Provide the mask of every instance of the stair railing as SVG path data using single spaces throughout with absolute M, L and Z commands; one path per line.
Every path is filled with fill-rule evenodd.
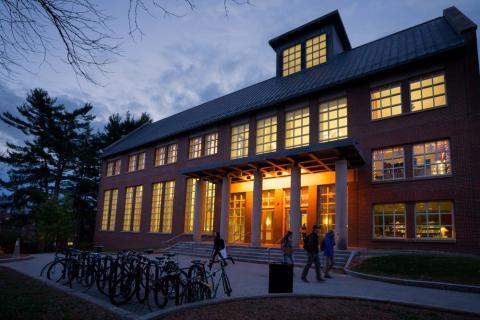
M 184 235 L 188 234 L 186 233 L 181 233 L 169 239 L 164 242 L 166 244 L 168 244 Z

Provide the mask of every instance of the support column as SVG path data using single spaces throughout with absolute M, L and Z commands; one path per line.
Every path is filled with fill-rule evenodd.
M 228 237 L 229 215 L 229 210 L 230 188 L 230 177 L 227 175 L 223 177 L 222 182 L 221 214 L 220 221 L 220 229 L 219 231 L 221 236 L 225 242 L 228 242 Z
M 342 250 L 346 250 L 348 245 L 348 201 L 347 178 L 347 161 L 343 159 L 335 161 L 335 190 L 336 194 L 335 196 L 336 200 L 335 211 L 335 232 L 337 237 L 337 241 L 336 245 L 338 249 Z
M 301 213 L 300 201 L 301 195 L 301 168 L 296 164 L 291 167 L 291 177 L 290 200 L 290 231 L 292 231 L 292 242 L 294 246 L 298 246 L 300 242 Z
M 253 188 L 253 203 L 252 214 L 251 241 L 252 246 L 260 246 L 261 238 L 261 230 L 262 208 L 262 189 L 263 179 L 261 171 L 255 171 L 253 177 L 254 175 Z
M 202 239 L 203 213 L 203 208 L 204 204 L 203 200 L 205 191 L 205 181 L 199 179 L 195 180 L 195 201 L 194 205 L 193 228 L 193 240 L 199 243 Z

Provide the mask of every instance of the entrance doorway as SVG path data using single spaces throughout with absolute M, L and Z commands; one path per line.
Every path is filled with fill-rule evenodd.
M 320 225 L 321 233 L 324 234 L 329 230 L 333 230 L 335 227 L 335 184 L 329 185 L 322 185 L 318 186 L 318 193 L 317 202 L 318 206 L 317 215 L 317 224 Z
M 276 240 L 273 237 L 274 216 L 275 204 L 275 190 L 266 190 L 262 192 L 262 212 L 261 235 L 261 241 L 265 243 L 272 243 Z
M 230 197 L 230 204 L 228 230 L 228 242 L 245 242 L 245 222 L 246 200 L 246 193 L 233 193 Z

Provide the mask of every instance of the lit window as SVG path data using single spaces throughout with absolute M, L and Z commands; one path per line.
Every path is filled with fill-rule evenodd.
M 119 159 L 117 160 L 115 160 L 114 173 L 114 175 L 118 175 L 120 174 L 121 166 L 121 160 Z
M 410 82 L 410 89 L 411 111 L 419 111 L 423 110 L 442 106 L 446 105 L 445 75 L 442 73 L 434 75 L 430 75 Z
M 306 227 L 307 223 L 307 214 L 309 198 L 308 187 L 301 187 L 300 208 L 302 214 L 301 221 L 301 226 L 305 225 Z M 285 224 L 286 230 L 290 230 L 290 189 L 284 189 L 283 195 L 284 199 L 283 204 L 284 202 L 284 208 Z
M 417 144 L 413 145 L 413 175 L 416 177 L 443 175 L 451 175 L 450 155 L 449 140 L 441 140 L 432 142 Z
M 312 38 L 306 41 L 306 67 L 309 68 L 326 62 L 327 58 L 327 49 L 326 34 L 322 34 Z
M 104 192 L 103 207 L 103 212 L 101 228 L 102 231 L 115 231 L 115 224 L 117 209 L 118 189 L 113 189 L 111 190 L 107 190 Z
M 406 238 L 405 209 L 405 204 L 401 203 L 395 204 L 380 204 L 374 205 L 373 209 L 374 221 L 374 238 Z
M 275 207 L 275 190 L 266 190 L 262 192 L 262 203 L 261 238 L 262 241 L 273 241 L 273 222 Z
M 213 232 L 214 224 L 214 216 L 215 200 L 215 196 L 216 184 L 208 181 L 206 182 L 205 183 L 205 194 L 204 217 L 203 222 L 204 220 L 204 232 Z
M 373 181 L 382 181 L 403 179 L 405 178 L 404 161 L 404 151 L 403 147 L 396 147 L 392 148 L 388 148 L 373 151 Z
M 118 175 L 120 174 L 121 160 L 119 159 L 115 160 L 113 160 L 107 161 L 106 175 L 107 177 L 112 176 Z
M 193 231 L 193 222 L 195 203 L 196 187 L 196 183 L 197 179 L 193 178 L 188 178 L 186 182 L 186 197 L 185 212 L 185 216 L 184 231 L 188 233 L 194 232 Z
M 335 210 L 336 206 L 335 197 L 335 185 L 319 185 L 318 188 L 318 194 L 320 201 L 318 201 L 318 208 L 317 223 L 320 227 L 322 235 L 323 233 L 324 235 L 327 231 L 335 229 Z
M 282 63 L 283 76 L 287 76 L 301 70 L 301 46 L 302 45 L 298 44 L 284 50 L 283 51 L 283 65 Z
M 171 233 L 172 229 L 173 206 L 174 194 L 175 181 L 167 181 L 153 184 L 152 206 L 151 217 L 150 232 L 156 232 Z
M 172 144 L 168 146 L 167 161 L 166 159 L 167 164 L 171 164 L 177 162 L 178 150 L 178 144 Z
M 108 161 L 107 164 L 106 176 L 108 177 L 113 175 L 114 169 L 114 161 Z
M 205 136 L 205 155 L 213 155 L 217 153 L 218 151 L 218 133 L 214 132 L 216 133 L 212 133 Z
M 143 170 L 145 167 L 145 154 L 143 151 L 142 153 L 134 154 L 135 155 L 130 155 L 128 159 L 128 172 L 132 172 L 140 170 Z
M 371 92 L 371 114 L 372 120 L 386 118 L 397 115 L 400 115 L 402 112 L 401 89 L 401 84 L 396 84 L 376 89 Z
M 245 239 L 245 233 L 246 199 L 246 193 L 232 193 L 230 196 L 230 202 L 228 234 L 228 240 L 231 242 L 243 242 Z
M 248 156 L 249 136 L 249 124 L 248 123 L 232 127 L 231 150 L 231 159 L 241 158 Z
M 129 187 L 126 188 L 124 219 L 123 224 L 123 231 L 131 231 L 138 232 L 140 229 L 140 223 L 142 208 L 142 202 L 143 186 L 139 185 L 141 186 Z
M 202 156 L 202 137 L 196 137 L 190 139 L 189 156 L 190 159 L 193 159 L 198 158 Z
M 158 166 L 165 165 L 166 161 L 166 147 L 159 147 L 155 149 L 155 166 Z
M 420 202 L 415 204 L 416 237 L 419 238 L 448 239 L 452 239 L 454 236 L 453 221 L 453 203 L 450 201 L 439 201 L 437 202 Z
M 321 103 L 319 107 L 319 142 L 325 142 L 342 139 L 348 137 L 347 114 L 347 101 L 345 97 L 340 99 L 336 99 L 328 102 Z
M 309 129 L 309 107 L 304 108 L 289 112 L 286 113 L 286 133 L 285 148 L 292 148 L 309 145 Z
M 257 121 L 256 142 L 256 153 L 259 154 L 265 153 L 272 152 L 276 151 L 277 147 L 277 116 L 272 116 L 274 117 L 265 118 Z

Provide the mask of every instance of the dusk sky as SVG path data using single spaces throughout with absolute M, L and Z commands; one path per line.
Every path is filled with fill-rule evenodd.
M 92 103 L 97 120 L 96 127 L 100 128 L 112 112 L 124 113 L 129 110 L 136 115 L 146 110 L 156 120 L 217 97 L 274 76 L 275 68 L 275 56 L 267 40 L 338 8 L 353 48 L 366 43 L 442 15 L 442 9 L 455 5 L 476 23 L 480 23 L 480 0 L 449 1 L 441 0 L 367 1 L 273 0 L 251 0 L 251 5 L 237 5 L 232 2 L 228 5 L 229 15 L 225 15 L 223 0 L 196 0 L 196 9 L 192 12 L 179 1 L 160 1 L 180 14 L 185 14 L 182 18 L 140 15 L 144 38 L 129 38 L 127 14 L 128 0 L 99 1 L 101 8 L 114 18 L 110 25 L 117 37 L 122 37 L 121 56 L 112 57 L 114 62 L 106 68 L 109 72 L 107 78 L 97 75 L 104 86 L 96 86 L 76 78 L 72 70 L 54 57 L 48 57 L 48 64 L 39 65 L 40 57 L 31 57 L 32 63 L 28 67 L 33 73 L 19 72 L 13 81 L 0 79 L 0 111 L 14 111 L 17 105 L 23 102 L 28 91 L 39 86 L 69 106 L 79 106 L 86 102 Z M 24 139 L 18 136 L 18 132 L 8 127 L 2 122 L 0 126 L 0 152 L 5 151 L 5 141 L 19 142 Z

